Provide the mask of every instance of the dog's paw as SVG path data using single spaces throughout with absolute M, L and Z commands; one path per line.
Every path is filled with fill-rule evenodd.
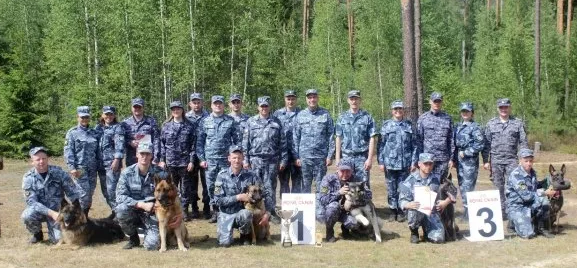
M 189 250 L 185 247 L 183 247 L 178 249 L 181 251 L 187 251 Z
M 161 248 L 160 247 L 159 252 L 165 252 L 168 250 L 165 248 Z

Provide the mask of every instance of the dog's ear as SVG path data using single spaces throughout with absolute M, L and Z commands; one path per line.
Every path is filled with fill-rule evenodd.
M 160 177 L 158 174 L 155 174 L 154 177 L 154 181 L 155 185 L 158 185 L 162 179 Z
M 564 163 L 561 168 L 561 172 L 562 174 L 566 174 L 566 167 Z
M 79 200 L 79 198 L 75 200 L 74 200 L 72 204 L 73 206 L 77 207 L 81 207 Z
M 242 190 L 242 193 L 248 193 L 249 189 L 249 188 L 251 185 L 252 184 L 247 184 L 247 186 L 246 184 Z
M 166 177 L 165 176 L 165 180 L 166 180 L 168 184 L 172 185 L 173 183 L 173 181 L 171 173 L 168 173 Z
M 63 197 L 61 201 L 61 208 L 63 208 L 69 205 L 68 201 Z
M 552 175 L 554 175 L 555 171 L 556 171 L 552 164 L 550 164 L 549 169 L 549 173 Z

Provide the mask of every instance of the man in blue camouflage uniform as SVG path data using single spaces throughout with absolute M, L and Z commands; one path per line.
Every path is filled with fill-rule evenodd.
M 342 207 L 341 202 L 347 192 L 349 191 L 348 182 L 360 182 L 363 178 L 355 178 L 354 173 L 354 169 L 352 160 L 347 160 L 343 159 L 338 164 L 336 173 L 326 175 L 323 179 L 320 185 L 320 192 L 317 201 L 320 205 L 316 212 L 316 219 L 326 225 L 326 242 L 335 242 L 334 230 L 334 226 L 337 222 L 341 222 L 341 227 L 343 238 L 350 238 L 350 231 L 359 229 L 360 223 Z M 365 183 L 364 196 L 366 200 L 372 200 L 372 193 Z
M 200 166 L 200 161 L 195 151 L 194 155 L 193 170 L 191 173 L 192 183 L 192 218 L 199 218 L 200 216 L 197 201 L 200 200 L 198 192 L 199 191 L 198 186 L 200 182 L 202 189 L 203 215 L 205 219 L 210 219 L 211 216 L 210 211 L 210 200 L 206 183 L 205 169 Z M 210 114 L 203 108 L 203 97 L 201 93 L 192 93 L 190 96 L 189 106 L 191 110 L 186 113 L 186 118 L 195 125 L 196 132 L 195 133 L 195 140 L 198 134 L 198 128 L 200 121 Z
M 123 120 L 123 125 L 125 129 L 126 155 L 126 167 L 136 163 L 136 151 L 139 141 L 147 135 L 150 135 L 150 140 L 156 151 L 159 145 L 159 129 L 156 120 L 152 117 L 144 114 L 144 100 L 140 98 L 134 98 L 132 101 L 132 116 L 128 117 Z M 157 160 L 153 159 L 153 163 L 157 163 Z
M 142 227 L 144 230 L 144 247 L 148 250 L 155 250 L 159 248 L 160 242 L 159 238 L 158 221 L 154 212 L 154 203 L 155 205 L 154 190 L 155 184 L 154 175 L 158 173 L 162 177 L 167 177 L 167 173 L 151 163 L 153 156 L 153 145 L 142 141 L 138 146 L 136 156 L 138 161 L 122 171 L 118 184 L 117 191 L 117 204 L 116 211 L 118 221 L 124 233 L 130 237 L 129 241 L 124 247 L 124 249 L 129 249 L 140 246 L 140 240 L 137 232 L 137 228 Z
M 460 189 L 461 197 L 464 208 L 464 212 L 462 218 L 464 221 L 468 220 L 468 211 L 466 194 L 469 192 L 474 191 L 477 179 L 479 166 L 479 153 L 484 149 L 484 137 L 480 126 L 473 120 L 474 112 L 474 105 L 470 102 L 465 102 L 460 105 L 461 112 L 461 116 L 463 120 L 456 125 L 454 137 L 455 145 L 455 151 L 453 157 L 454 163 L 457 163 L 457 170 L 458 182 Z
M 384 121 L 380 133 L 380 138 L 378 146 L 378 161 L 380 170 L 385 173 L 388 196 L 387 201 L 392 212 L 388 221 L 394 221 L 403 222 L 405 218 L 402 208 L 399 204 L 399 188 L 401 183 L 408 177 L 409 173 L 415 170 L 417 165 L 416 140 L 416 132 L 411 121 L 404 119 L 404 105 L 402 101 L 396 100 L 391 103 L 391 108 L 392 118 Z
M 370 171 L 372 164 L 377 136 L 376 124 L 372 116 L 366 111 L 361 109 L 361 95 L 359 90 L 350 90 L 347 96 L 350 109 L 342 113 L 339 117 L 336 123 L 335 139 L 336 161 L 339 162 L 342 155 L 343 159 L 351 160 L 354 164 L 354 169 L 355 177 L 362 178 L 370 189 Z
M 31 244 L 37 243 L 43 241 L 42 222 L 47 222 L 50 243 L 56 244 L 60 238 L 60 227 L 56 221 L 58 216 L 62 199 L 66 196 L 71 202 L 82 199 L 85 193 L 72 179 L 66 172 L 59 167 L 50 165 L 47 151 L 44 147 L 34 147 L 29 152 L 32 168 L 24 174 L 22 188 L 24 192 L 26 206 L 21 217 L 28 231 L 33 235 L 29 242 Z M 81 203 L 82 208 L 86 205 Z
M 543 189 L 541 183 L 537 181 L 536 174 L 533 168 L 533 151 L 525 148 L 519 151 L 520 162 L 519 166 L 512 171 L 507 181 L 505 191 L 507 199 L 506 203 L 509 221 L 513 223 L 516 234 L 525 239 L 531 238 L 535 236 L 534 226 L 536 229 L 537 233 L 549 238 L 553 238 L 555 236 L 549 232 L 549 213 L 550 207 L 548 197 L 553 197 L 556 192 L 552 189 Z
M 280 170 L 278 175 L 280 184 L 280 193 L 302 193 L 302 179 L 301 168 L 295 165 L 295 158 L 293 154 L 293 140 L 292 138 L 296 115 L 300 112 L 300 108 L 297 107 L 297 96 L 295 90 L 286 90 L 284 94 L 285 107 L 274 112 L 273 116 L 277 118 L 281 121 L 283 131 L 287 140 L 288 161 L 286 167 L 282 170 Z
M 407 212 L 408 224 L 411 234 L 410 243 L 419 243 L 419 235 L 418 231 L 419 227 L 423 227 L 425 236 L 431 243 L 444 243 L 445 239 L 445 231 L 440 218 L 440 213 L 453 201 L 449 198 L 442 200 L 438 200 L 438 194 L 436 204 L 429 216 L 419 211 L 420 203 L 415 201 L 415 187 L 420 186 L 428 186 L 431 191 L 438 193 L 440 183 L 436 173 L 432 173 L 434 163 L 432 154 L 426 153 L 419 154 L 419 170 L 412 173 L 401 185 L 399 190 L 400 194 L 399 198 L 400 206 Z
M 287 167 L 288 158 L 287 141 L 280 120 L 270 114 L 271 105 L 269 96 L 263 96 L 258 98 L 258 114 L 250 118 L 247 122 L 244 133 L 242 146 L 245 154 L 244 159 L 244 168 L 252 170 L 263 181 L 265 190 L 272 194 L 270 200 L 272 203 L 266 206 L 270 208 L 271 220 L 276 224 L 280 224 L 280 219 L 276 214 L 274 210 L 276 206 L 276 197 L 277 175 L 279 170 L 283 170 Z
M 453 123 L 451 117 L 442 110 L 443 98 L 441 94 L 437 92 L 433 92 L 430 97 L 430 101 L 431 109 L 420 116 L 417 123 L 417 139 L 418 153 L 429 153 L 433 155 L 435 163 L 433 172 L 438 178 L 442 180 L 447 177 L 449 169 L 454 166 L 452 159 L 455 146 L 453 140 Z
M 213 189 L 215 202 L 219 207 L 220 211 L 218 216 L 217 231 L 217 241 L 219 246 L 227 247 L 231 245 L 233 241 L 233 228 L 238 228 L 240 233 L 241 243 L 246 245 L 250 243 L 251 239 L 252 212 L 244 208 L 244 202 L 250 201 L 249 195 L 243 192 L 248 185 L 262 185 L 262 180 L 251 171 L 242 168 L 244 159 L 242 149 L 238 146 L 233 145 L 229 149 L 228 160 L 231 166 L 220 171 L 216 179 Z M 271 193 L 265 188 L 261 188 L 266 210 L 271 211 L 273 208 L 266 206 L 271 204 Z M 269 216 L 266 212 L 258 224 L 263 226 L 268 224 Z
M 230 116 L 224 114 L 224 96 L 214 95 L 211 99 L 211 103 L 212 113 L 201 121 L 198 127 L 198 134 L 196 148 L 196 153 L 200 160 L 200 166 L 206 170 L 206 181 L 210 199 L 210 203 L 213 207 L 214 211 L 209 222 L 214 224 L 217 220 L 217 214 L 218 208 L 213 197 L 214 189 L 214 183 L 219 172 L 229 166 L 227 159 L 228 153 L 228 148 L 233 145 L 241 145 L 242 141 L 238 123 Z
M 501 205 L 503 218 L 506 219 L 505 202 L 506 198 L 504 189 L 505 189 L 506 180 L 509 176 L 512 170 L 518 166 L 517 157 L 518 149 L 528 148 L 527 137 L 524 124 L 522 120 L 510 115 L 511 113 L 511 103 L 509 99 L 504 98 L 497 101 L 499 116 L 490 120 L 487 124 L 484 131 L 485 141 L 485 146 L 482 155 L 485 170 L 490 170 L 491 174 L 491 179 L 494 185 L 500 191 Z
M 160 147 L 158 159 L 160 160 L 158 166 L 162 168 L 167 168 L 175 185 L 179 188 L 179 192 L 181 200 L 181 204 L 186 221 L 192 220 L 192 215 L 188 208 L 192 203 L 192 180 L 189 174 L 193 169 L 194 165 L 195 143 L 196 132 L 195 125 L 186 119 L 183 104 L 179 101 L 174 101 L 170 103 L 171 117 L 163 124 L 160 136 Z
M 84 212 L 87 216 L 92 204 L 92 200 L 96 185 L 96 179 L 98 166 L 101 161 L 101 156 L 99 148 L 99 133 L 94 129 L 89 127 L 90 119 L 90 110 L 88 106 L 79 106 L 77 109 L 77 115 L 78 125 L 68 130 L 65 140 L 64 151 L 64 159 L 72 178 L 77 182 L 86 194 L 82 198 L 81 202 L 87 206 L 83 206 Z
M 99 146 L 100 154 L 102 157 L 98 170 L 98 174 L 100 182 L 101 190 L 108 204 L 112 210 L 112 212 L 109 218 L 113 219 L 115 216 L 114 208 L 116 207 L 116 189 L 122 166 L 122 160 L 124 156 L 125 148 L 125 141 L 124 143 L 125 134 L 123 126 L 117 122 L 116 115 L 116 108 L 113 106 L 103 106 L 103 116 L 100 120 L 100 122 L 95 128 L 99 136 Z
M 236 94 L 231 94 L 229 100 L 229 105 L 230 111 L 229 115 L 234 118 L 234 119 L 239 125 L 240 134 L 241 139 L 244 132 L 244 130 L 246 126 L 246 122 L 249 118 L 249 116 L 243 113 L 242 114 L 242 110 L 243 104 L 241 95 L 234 93 Z
M 334 126 L 333 120 L 327 110 L 318 105 L 318 91 L 315 89 L 310 89 L 306 91 L 307 105 L 307 109 L 300 111 L 296 117 L 295 127 L 293 131 L 293 154 L 296 160 L 295 165 L 302 168 L 303 186 L 302 193 L 310 193 L 312 189 L 312 183 L 314 179 L 317 194 L 320 188 L 320 183 L 327 171 L 327 167 L 332 164 L 332 157 L 334 153 L 334 142 L 333 144 Z

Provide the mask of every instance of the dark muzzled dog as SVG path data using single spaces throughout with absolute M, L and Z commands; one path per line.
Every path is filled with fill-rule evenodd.
M 155 185 L 154 198 L 155 196 L 155 213 L 158 220 L 161 245 L 159 251 L 164 253 L 167 249 L 167 243 L 171 245 L 176 244 L 181 251 L 187 251 L 189 244 L 190 237 L 182 219 L 179 225 L 173 228 L 168 225 L 174 218 L 183 215 L 180 199 L 177 188 L 174 184 L 170 175 L 168 175 L 163 179 L 158 174 L 154 175 Z
M 244 193 L 248 194 L 250 201 L 244 203 L 244 208 L 252 212 L 253 216 L 251 227 L 251 234 L 252 244 L 256 244 L 257 239 L 265 238 L 263 240 L 270 240 L 270 225 L 268 222 L 263 226 L 259 225 L 260 222 L 265 214 L 267 213 L 265 207 L 261 187 L 258 185 L 249 185 L 244 189 Z
M 459 230 L 459 228 L 455 222 L 455 210 L 454 203 L 456 199 L 457 194 L 457 190 L 456 186 L 452 183 L 452 174 L 449 174 L 441 183 L 439 187 L 439 193 L 438 202 L 445 199 L 449 198 L 452 202 L 440 213 L 440 217 L 445 230 L 445 241 L 456 241 Z
M 564 179 L 564 175 L 566 174 L 566 166 L 563 164 L 560 170 L 558 172 L 551 164 L 549 167 L 549 176 L 541 183 L 545 183 L 541 186 L 546 189 L 551 189 L 555 191 L 554 197 L 549 197 L 550 208 L 549 225 L 551 230 L 555 223 L 555 233 L 559 233 L 559 219 L 561 215 L 561 210 L 564 202 L 563 193 L 562 191 L 570 189 L 571 185 L 571 182 Z
M 377 216 L 374 205 L 371 200 L 366 199 L 364 191 L 365 187 L 365 182 L 349 182 L 348 184 L 349 190 L 341 201 L 342 208 L 346 211 L 365 227 L 372 226 L 376 242 L 382 242 L 381 233 L 382 222 Z
M 63 198 L 61 202 L 61 206 L 57 220 L 57 222 L 60 226 L 61 233 L 61 237 L 57 245 L 61 247 L 67 246 L 74 249 L 87 245 L 105 243 L 113 243 L 111 242 L 122 240 L 125 236 L 119 224 L 108 218 L 96 219 L 87 218 L 81 207 L 78 199 L 71 204 Z

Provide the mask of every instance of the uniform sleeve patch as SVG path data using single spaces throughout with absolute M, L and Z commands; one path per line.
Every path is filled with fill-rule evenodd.
M 27 198 L 33 193 L 30 191 L 26 190 L 24 193 L 26 198 Z
M 524 190 L 528 189 L 527 188 L 526 184 L 522 182 L 521 181 L 518 185 L 519 189 Z
M 323 186 L 322 188 L 321 186 L 321 193 L 326 194 L 330 191 L 329 190 L 327 186 Z

